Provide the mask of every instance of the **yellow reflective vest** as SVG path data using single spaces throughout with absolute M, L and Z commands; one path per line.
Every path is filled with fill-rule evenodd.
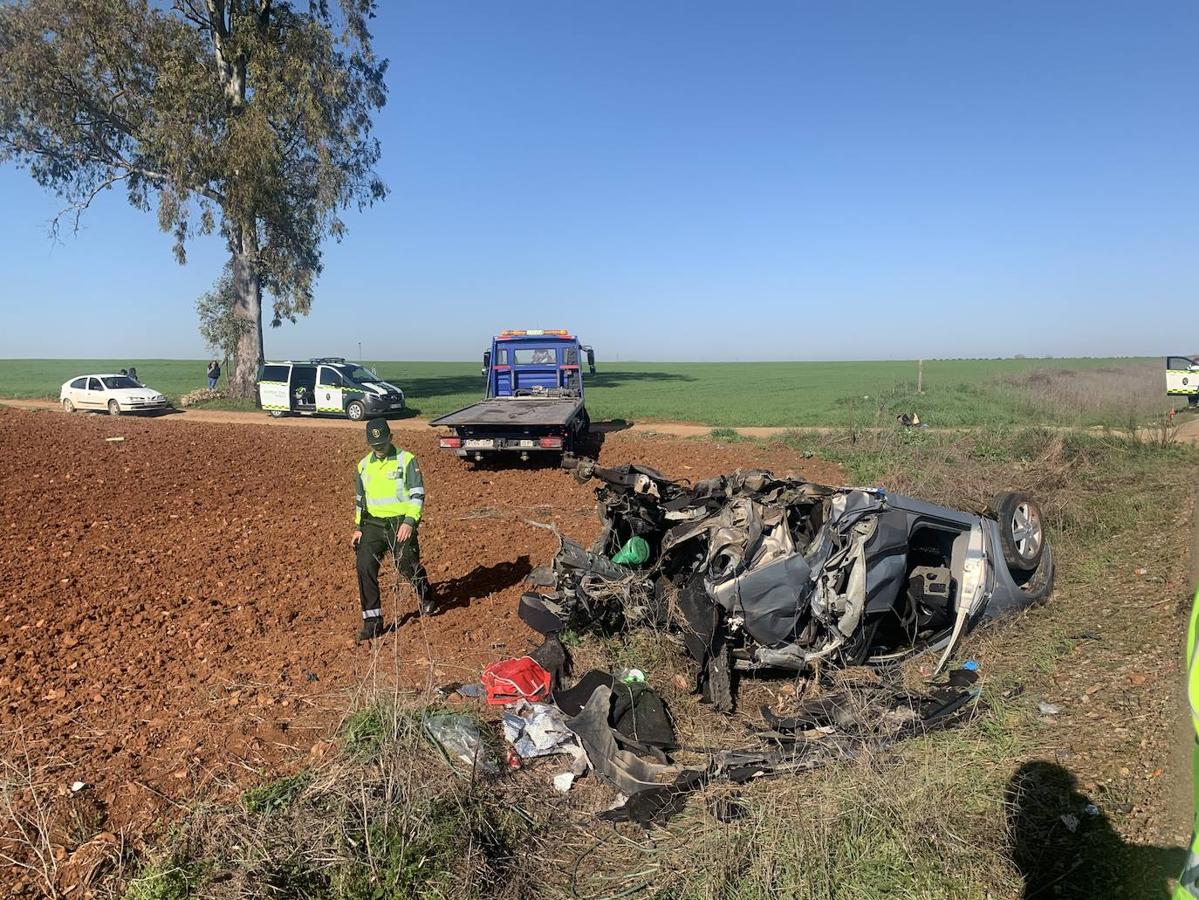
M 1197 590 L 1189 621 L 1186 650 L 1187 688 L 1192 725 L 1196 736 L 1196 744 L 1192 756 L 1192 784 L 1195 795 L 1195 824 L 1187 860 L 1172 900 L 1199 900 L 1199 648 L 1195 645 L 1199 637 L 1199 592 Z
M 381 460 L 372 450 L 357 465 L 355 523 L 360 525 L 364 518 L 417 525 L 421 518 L 425 496 L 423 479 L 415 458 L 410 452 L 397 449 L 393 446 Z

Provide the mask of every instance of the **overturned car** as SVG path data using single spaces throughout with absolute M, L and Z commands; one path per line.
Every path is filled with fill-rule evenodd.
M 843 666 L 895 662 L 922 651 L 941 651 L 939 670 L 962 635 L 981 623 L 1046 599 L 1053 589 L 1054 565 L 1039 506 L 1024 493 L 1000 493 L 984 515 L 958 511 L 880 489 L 834 488 L 758 470 L 736 472 L 689 485 L 637 464 L 605 469 L 586 459 L 574 463 L 579 480 L 596 479 L 602 533 L 590 551 L 564 537 L 551 569 L 539 569 L 530 577 L 543 591 L 522 596 L 520 612 L 525 621 L 545 634 L 567 628 L 612 630 L 641 624 L 656 627 L 679 638 L 699 664 L 696 687 L 721 710 L 731 710 L 733 672 L 763 669 L 805 671 L 824 663 Z

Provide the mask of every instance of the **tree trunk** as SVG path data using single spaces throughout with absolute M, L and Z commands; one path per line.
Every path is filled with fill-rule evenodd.
M 242 226 L 238 235 L 231 241 L 234 300 L 234 314 L 242 326 L 229 383 L 231 397 L 249 399 L 254 397 L 258 366 L 264 359 L 262 324 L 262 295 L 260 277 L 257 270 L 256 260 L 258 245 L 256 227 L 252 224 Z

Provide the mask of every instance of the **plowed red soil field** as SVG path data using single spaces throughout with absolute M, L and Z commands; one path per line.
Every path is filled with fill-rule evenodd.
M 433 431 L 397 434 L 422 463 L 429 497 L 420 543 L 443 609 L 428 619 L 407 616 L 410 597 L 396 588 L 388 621 L 402 620 L 393 634 L 370 645 L 354 645 L 359 620 L 351 538 L 354 463 L 366 452 L 359 435 L 344 429 L 285 429 L 262 426 L 203 424 L 0 409 L 0 536 L 0 722 L 8 760 L 52 773 L 56 783 L 91 785 L 108 831 L 138 834 L 187 799 L 230 791 L 326 746 L 355 688 L 380 678 L 420 684 L 471 680 L 492 660 L 524 652 L 539 640 L 515 615 L 523 579 L 533 566 L 548 562 L 557 546 L 552 533 L 528 522 L 554 523 L 570 535 L 590 542 L 597 528 L 593 490 L 554 468 L 474 470 L 436 448 Z M 645 462 L 673 476 L 695 478 L 750 465 L 801 473 L 814 481 L 841 481 L 837 467 L 781 448 L 609 435 L 600 454 L 604 463 Z

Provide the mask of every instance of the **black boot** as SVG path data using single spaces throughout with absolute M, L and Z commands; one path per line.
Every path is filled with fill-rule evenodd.
M 419 611 L 422 616 L 432 616 L 436 611 L 436 604 L 431 589 L 426 589 L 425 593 L 419 601 L 418 606 Z
M 384 634 L 385 631 L 382 616 L 373 616 L 365 618 L 356 638 L 358 642 L 362 642 L 371 640 Z

